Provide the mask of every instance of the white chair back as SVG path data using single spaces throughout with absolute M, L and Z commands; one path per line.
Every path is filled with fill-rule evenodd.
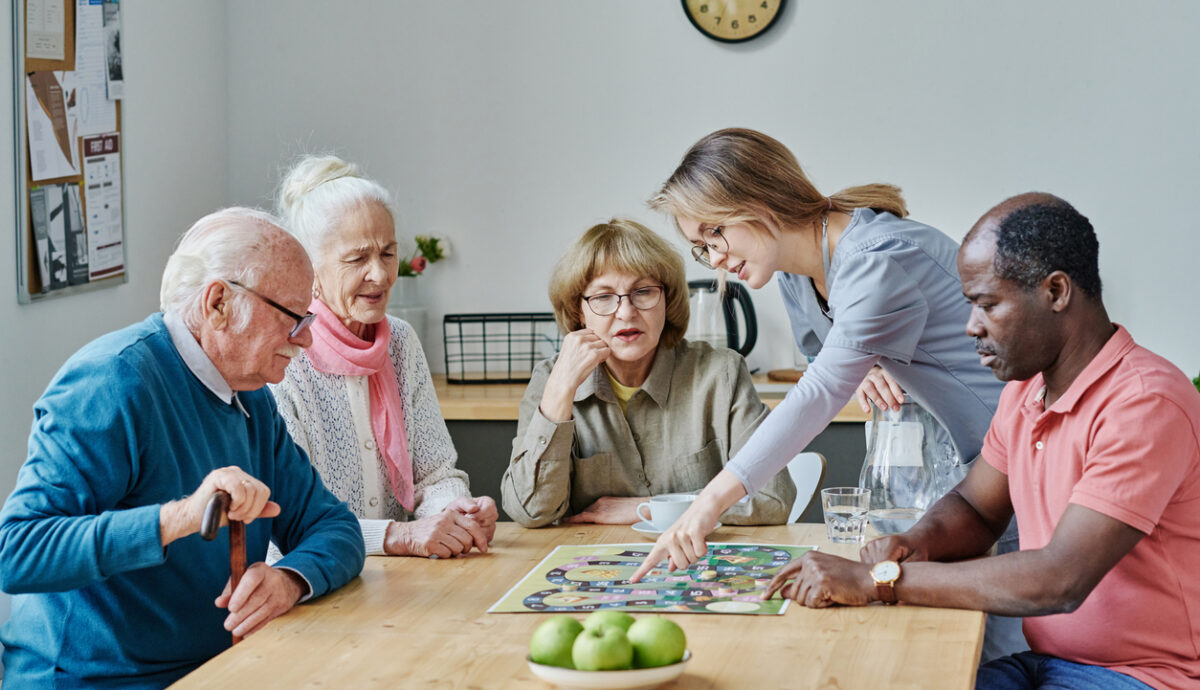
M 796 487 L 796 498 L 788 519 L 789 523 L 797 522 L 812 501 L 815 500 L 821 486 L 826 469 L 826 459 L 822 454 L 815 452 L 805 452 L 799 454 L 788 463 L 787 469 Z

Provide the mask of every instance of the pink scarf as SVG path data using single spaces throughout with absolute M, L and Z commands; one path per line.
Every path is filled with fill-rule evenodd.
M 306 351 L 315 368 L 324 373 L 352 376 L 368 376 L 371 427 L 386 467 L 392 490 L 400 503 L 406 510 L 412 511 L 414 503 L 413 473 L 411 458 L 407 444 L 405 421 L 403 416 L 399 387 L 393 363 L 389 356 L 390 327 L 386 318 L 375 325 L 374 341 L 370 343 L 355 336 L 321 300 L 315 298 L 309 308 L 317 316 L 311 327 L 314 342 Z

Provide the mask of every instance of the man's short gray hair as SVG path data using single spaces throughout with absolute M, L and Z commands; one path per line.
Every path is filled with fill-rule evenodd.
M 163 312 L 177 315 L 193 332 L 201 326 L 203 310 L 202 305 L 205 287 L 215 280 L 234 281 L 247 286 L 256 286 L 268 267 L 255 258 L 260 257 L 265 246 L 263 233 L 254 231 L 264 225 L 283 229 L 280 219 L 265 211 L 244 207 L 229 207 L 204 216 L 183 234 L 175 250 L 169 258 L 163 273 L 160 292 L 160 307 Z M 239 290 L 234 296 L 232 328 L 239 332 L 248 325 L 250 313 L 243 305 L 248 297 Z

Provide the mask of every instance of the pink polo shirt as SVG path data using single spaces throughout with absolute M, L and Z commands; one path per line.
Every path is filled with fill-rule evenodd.
M 1107 667 L 1157 687 L 1190 688 L 1200 687 L 1200 395 L 1188 379 L 1171 363 L 1136 344 L 1121 326 L 1058 401 L 1043 409 L 1043 375 L 1006 385 L 983 447 L 984 460 L 1008 476 L 1010 494 L 1018 522 L 1021 550 L 1039 549 L 1048 544 L 1067 505 L 1077 504 L 1125 523 L 1146 535 L 1100 582 L 1076 612 L 1024 618 L 1024 632 L 1033 651 L 1081 663 Z

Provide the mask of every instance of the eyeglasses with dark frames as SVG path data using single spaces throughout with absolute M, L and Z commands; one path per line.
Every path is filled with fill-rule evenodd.
M 273 300 L 263 295 L 252 289 L 232 280 L 228 280 L 227 283 L 246 291 L 255 296 L 284 314 L 296 321 L 296 324 L 289 333 L 289 338 L 295 338 L 309 328 L 316 317 L 316 313 L 308 312 L 304 315 L 300 315 L 290 310 Z
M 709 268 L 713 268 L 709 252 L 714 251 L 724 254 L 728 254 L 728 241 L 723 237 L 724 226 L 717 226 L 702 230 L 701 233 L 704 244 L 692 246 L 691 251 L 694 260 Z
M 583 297 L 590 310 L 598 316 L 606 316 L 614 314 L 619 308 L 622 299 L 628 299 L 631 305 L 638 310 L 648 310 L 654 308 L 659 302 L 665 289 L 663 285 L 648 285 L 636 289 L 627 294 L 604 293 Z

